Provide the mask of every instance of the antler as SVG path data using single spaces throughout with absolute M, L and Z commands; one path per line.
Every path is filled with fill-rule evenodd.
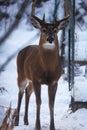
M 32 5 L 31 17 L 33 18 L 41 24 L 41 25 L 44 24 L 45 20 L 45 13 L 43 16 L 43 20 L 39 19 L 36 15 L 35 17 L 35 10 L 36 0 L 35 0 Z
M 69 19 L 71 15 L 71 11 L 69 5 L 69 3 L 65 2 L 66 8 L 68 7 L 68 12 L 69 12 L 67 16 L 66 16 L 62 19 L 58 21 L 55 23 L 57 27 L 61 22 L 68 20 Z
M 45 13 L 43 16 L 43 20 L 39 19 L 36 15 L 35 17 L 35 10 L 36 0 L 34 0 L 33 4 L 32 4 L 31 17 L 36 20 L 36 21 L 40 23 L 40 25 L 44 25 L 49 23 L 45 23 Z M 68 20 L 71 15 L 70 7 L 68 5 L 69 10 L 69 11 L 68 15 L 64 17 L 64 18 L 60 20 L 55 22 L 56 23 L 49 24 L 52 25 L 57 26 L 62 22 L 67 20 L 67 18 Z M 65 4 L 67 5 L 69 4 Z M 66 3 L 66 2 L 65 1 L 65 3 Z

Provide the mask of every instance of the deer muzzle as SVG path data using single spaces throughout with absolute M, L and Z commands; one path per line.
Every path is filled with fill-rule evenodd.
M 52 36 L 49 36 L 47 39 L 48 42 L 51 43 L 55 40 L 54 39 Z

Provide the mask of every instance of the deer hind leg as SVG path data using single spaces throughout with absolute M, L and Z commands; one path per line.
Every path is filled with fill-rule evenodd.
M 28 106 L 30 97 L 33 91 L 33 86 L 32 81 L 30 81 L 28 86 L 27 87 L 25 91 L 25 109 L 24 122 L 25 125 L 28 125 Z
M 18 126 L 19 122 L 19 115 L 20 111 L 21 103 L 23 96 L 25 88 L 27 84 L 27 80 L 21 79 L 20 80 L 18 76 L 18 84 L 19 88 L 18 99 L 17 112 L 16 118 L 15 121 L 15 125 Z
M 57 87 L 57 83 L 55 82 L 56 83 L 52 83 L 52 84 L 48 86 L 48 89 L 49 101 L 50 115 L 50 130 L 55 130 L 54 119 L 54 106 L 55 98 Z

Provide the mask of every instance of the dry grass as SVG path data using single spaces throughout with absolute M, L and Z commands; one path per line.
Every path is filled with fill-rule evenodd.
M 13 110 L 11 107 L 11 105 L 7 110 L 4 118 L 2 122 L 2 125 L 0 126 L 0 130 L 13 130 L 14 128 L 15 119 L 16 115 L 16 110 Z

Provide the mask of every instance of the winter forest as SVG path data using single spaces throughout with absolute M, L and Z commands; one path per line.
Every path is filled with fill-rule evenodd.
M 33 92 L 30 98 L 28 115 L 29 124 L 25 125 L 24 123 L 25 105 L 25 95 L 26 91 L 24 90 L 23 98 L 20 109 L 19 118 L 19 125 L 15 127 L 15 121 L 17 114 L 18 94 L 19 90 L 17 80 L 18 75 L 17 70 L 17 57 L 19 52 L 24 48 L 31 45 L 39 45 L 40 39 L 40 33 L 41 35 L 40 29 L 37 29 L 37 26 L 41 27 L 34 20 L 33 22 L 31 16 L 33 11 L 36 16 L 40 19 L 44 21 L 48 24 L 53 24 L 62 19 L 66 17 L 70 12 L 70 17 L 66 23 L 61 24 L 58 32 L 57 36 L 59 43 L 59 54 L 61 58 L 62 68 L 62 73 L 58 81 L 57 90 L 55 98 L 54 111 L 54 117 L 55 129 L 50 128 L 50 109 L 48 94 L 49 96 L 48 87 L 45 83 L 41 86 L 41 102 L 42 100 L 41 107 L 40 116 L 41 126 L 41 130 L 83 130 L 87 130 L 87 42 L 87 4 L 87 0 L 36 0 L 35 6 L 35 10 L 32 9 L 32 5 L 34 2 L 34 0 L 0 0 L 0 130 L 40 130 L 40 129 L 35 129 L 35 124 L 37 107 L 35 93 Z M 55 57 L 52 60 L 50 55 L 50 63 L 46 62 L 49 64 L 53 64 Z M 68 45 L 70 40 L 74 42 L 72 45 Z M 72 32 L 71 37 L 69 34 L 70 27 Z M 75 23 L 72 27 L 73 19 Z M 34 56 L 37 55 L 36 50 Z M 40 69 L 39 67 L 38 67 L 38 74 Z M 72 31 L 72 28 L 74 28 L 74 31 Z M 44 34 L 46 30 L 43 30 Z M 73 41 L 72 35 L 73 35 L 74 39 Z M 43 17 L 45 13 L 45 18 Z M 53 40 L 52 38 L 49 40 Z M 24 81 L 22 85 L 25 83 Z M 23 66 L 23 64 L 20 65 Z M 47 46 L 48 47 L 49 43 Z M 46 58 L 49 56 L 45 57 Z M 38 62 L 36 65 L 37 66 Z M 55 77 L 56 73 L 54 76 Z M 54 84 L 55 80 L 53 83 Z

